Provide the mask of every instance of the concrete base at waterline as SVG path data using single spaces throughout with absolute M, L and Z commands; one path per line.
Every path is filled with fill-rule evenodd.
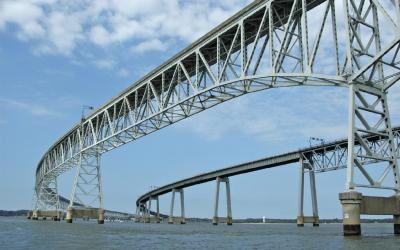
M 399 235 L 400 235 L 400 215 L 396 215 L 392 216 L 394 217 L 394 234 Z
M 214 215 L 212 222 L 213 225 L 218 225 L 220 223 L 225 223 L 230 226 L 233 225 L 233 221 L 232 217 L 215 217 Z
M 186 219 L 183 217 L 169 217 L 168 220 L 168 224 L 186 224 Z
M 66 218 L 66 222 L 68 223 L 72 223 L 73 219 L 76 218 L 84 218 L 97 219 L 99 225 L 100 224 L 104 224 L 104 209 L 96 209 L 76 208 L 68 208 L 67 211 Z
M 304 227 L 304 224 L 307 223 L 313 224 L 314 227 L 318 227 L 319 225 L 319 217 L 317 216 L 298 216 L 297 219 L 297 226 L 300 227 Z
M 42 220 L 47 220 L 45 219 L 50 218 L 54 221 L 60 221 L 64 214 L 63 212 L 54 210 L 50 211 L 39 210 L 35 210 L 28 213 L 28 219 L 30 216 L 32 220 L 37 220 L 40 218 L 42 218 Z
M 400 198 L 395 196 L 387 197 L 364 196 L 360 193 L 356 192 L 346 192 L 338 194 L 342 205 L 343 215 L 343 232 L 345 236 L 361 235 L 361 229 L 360 216 L 361 214 L 370 215 L 393 215 L 394 219 L 394 233 L 399 235 L 400 227 Z

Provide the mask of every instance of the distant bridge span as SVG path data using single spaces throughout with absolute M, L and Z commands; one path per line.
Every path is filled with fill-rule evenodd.
M 142 195 L 137 199 L 136 204 L 138 213 L 143 209 L 155 216 L 159 211 L 155 212 L 151 211 L 151 204 L 148 204 L 149 200 L 154 199 L 158 201 L 158 197 L 177 189 L 183 193 L 182 189 L 208 182 L 218 180 L 218 178 L 226 178 L 237 175 L 285 165 L 292 163 L 303 163 L 307 165 L 306 169 L 315 173 L 322 172 L 331 171 L 345 168 L 347 161 L 347 138 L 302 149 L 294 151 L 236 165 L 200 174 L 162 186 L 152 190 Z M 400 159 L 400 127 L 395 127 L 393 130 L 395 136 L 396 154 Z M 379 147 L 383 139 L 379 136 L 372 136 L 364 139 L 373 147 Z M 377 160 L 366 159 L 365 164 L 370 164 L 378 162 Z M 170 212 L 170 217 L 173 217 L 173 208 Z M 174 204 L 174 197 L 170 203 Z M 357 144 L 358 150 L 362 149 Z
M 353 191 L 360 187 L 385 188 L 382 183 L 390 173 L 395 177 L 391 188 L 400 195 L 400 175 L 395 154 L 394 141 L 387 101 L 387 94 L 392 86 L 400 80 L 400 0 L 383 1 L 371 0 L 256 0 L 138 81 L 76 125 L 52 145 L 39 162 L 36 170 L 35 193 L 37 199 L 35 210 L 59 209 L 58 196 L 50 196 L 57 193 L 57 176 L 74 167 L 78 167 L 72 190 L 70 207 L 76 202 L 87 207 L 103 207 L 100 168 L 100 159 L 102 154 L 233 98 L 252 92 L 281 87 L 302 86 L 330 86 L 349 87 L 348 161 L 347 166 L 346 191 Z M 386 162 L 379 179 L 374 179 L 364 167 L 365 158 Z M 381 147 L 371 148 L 362 137 L 380 135 L 383 141 Z M 365 176 L 365 182 L 355 183 L 355 174 Z M 356 151 L 356 140 L 361 147 L 361 151 Z

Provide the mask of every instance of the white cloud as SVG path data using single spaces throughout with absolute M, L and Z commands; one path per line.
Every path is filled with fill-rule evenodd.
M 4 29 L 6 23 L 14 23 L 18 25 L 20 29 L 17 34 L 19 38 L 25 40 L 41 37 L 45 33 L 44 29 L 38 20 L 44 16 L 43 12 L 41 8 L 35 4 L 23 1 L 6 1 L 0 3 L 0 31 L 2 28 Z
M 5 98 L 0 98 L 0 103 L 2 103 L 5 105 L 25 111 L 31 114 L 32 115 L 42 117 L 61 117 L 62 115 L 61 113 L 54 111 L 49 108 L 48 107 L 32 103 L 22 102 L 17 100 L 13 100 Z
M 64 1 L 60 0 L 5 0 L 0 3 L 0 32 L 9 24 L 17 24 L 16 34 L 19 39 L 36 41 L 34 51 L 36 55 L 52 53 L 69 55 L 75 51 L 78 44 L 93 44 L 103 47 L 129 42 L 128 47 L 136 47 L 137 51 L 162 50 L 166 49 L 165 44 L 161 45 L 163 38 L 191 41 L 203 34 L 239 9 L 244 6 L 247 2 L 228 0 L 215 2 L 210 0 L 196 1 L 162 0 L 150 0 L 146 1 L 134 0 Z
M 98 67 L 100 69 L 105 69 L 109 70 L 113 69 L 115 65 L 115 61 L 114 61 L 110 59 L 101 59 L 103 60 L 98 60 L 93 62 L 97 68 Z
M 151 40 L 142 42 L 137 45 L 132 47 L 131 50 L 132 52 L 137 53 L 144 53 L 150 51 L 160 51 L 162 52 L 167 50 L 168 48 L 168 46 L 164 43 L 157 39 L 153 39 Z

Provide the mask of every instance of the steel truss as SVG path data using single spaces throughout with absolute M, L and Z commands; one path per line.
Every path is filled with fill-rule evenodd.
M 78 206 L 82 206 L 88 208 L 103 208 L 103 197 L 101 177 L 100 168 L 100 157 L 99 153 L 89 154 L 85 152 L 80 154 L 80 158 L 78 167 L 74 182 L 73 189 L 71 197 L 69 207 Z
M 334 86 L 349 87 L 351 97 L 363 95 L 366 88 L 376 94 L 384 108 L 380 111 L 384 118 L 380 125 L 384 124 L 386 130 L 382 133 L 388 137 L 387 143 L 392 149 L 393 143 L 385 94 L 400 78 L 399 52 L 400 38 L 400 21 L 399 0 L 388 1 L 368 0 L 291 0 L 257 0 L 127 89 L 69 131 L 48 150 L 39 163 L 36 173 L 36 191 L 39 198 L 43 183 L 78 165 L 82 154 L 102 154 L 230 99 L 252 92 L 280 87 L 301 86 Z M 355 155 L 355 142 L 362 135 L 374 134 L 376 129 L 366 115 L 359 116 L 360 110 L 373 114 L 377 112 L 374 105 L 356 106 L 355 101 L 350 103 L 350 118 L 356 118 L 363 123 L 364 119 L 369 125 L 362 132 L 357 128 L 355 119 L 351 119 L 349 139 L 348 189 L 356 187 L 352 180 L 354 165 L 363 170 L 362 160 L 367 157 L 388 161 L 395 174 L 399 173 L 392 150 L 390 156 L 373 153 L 364 146 L 365 154 Z M 319 21 L 309 24 L 310 13 L 314 16 L 318 13 L 323 13 Z M 385 34 L 381 35 L 381 25 L 385 25 Z M 344 9 L 338 9 L 338 3 L 344 3 Z M 380 187 L 375 181 L 368 186 Z M 344 20 L 337 17 L 338 13 L 345 16 Z

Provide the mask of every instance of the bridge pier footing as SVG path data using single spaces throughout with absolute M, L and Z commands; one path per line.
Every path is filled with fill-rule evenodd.
M 400 235 L 400 215 L 395 215 L 393 216 L 394 222 L 394 234 L 399 235 Z
M 46 220 L 47 218 L 51 218 L 51 220 L 56 221 L 60 221 L 62 216 L 63 216 L 63 212 L 55 210 L 36 210 L 28 212 L 28 219 L 37 220 L 40 218 L 43 220 Z
M 344 236 L 361 235 L 361 223 L 360 218 L 361 210 L 362 194 L 357 192 L 346 192 L 338 194 L 342 205 L 343 217 L 343 232 Z
M 99 209 L 79 208 L 73 208 L 69 207 L 67 210 L 66 218 L 66 222 L 68 223 L 72 223 L 74 218 L 78 218 L 97 219 L 98 224 L 104 224 L 104 209 L 99 208 Z
M 394 234 L 400 234 L 400 197 L 396 196 L 386 197 L 364 196 L 360 193 L 352 191 L 339 194 L 339 198 L 341 202 L 343 211 L 343 232 L 344 236 L 361 235 L 361 221 L 360 216 L 361 214 L 372 215 L 393 215 L 394 219 Z

